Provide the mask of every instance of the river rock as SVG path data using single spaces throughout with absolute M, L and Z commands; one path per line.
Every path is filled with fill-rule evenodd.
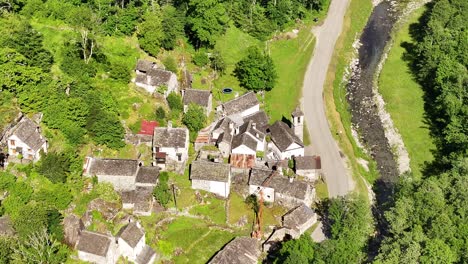
M 80 218 L 75 215 L 71 214 L 64 218 L 63 222 L 64 234 L 64 242 L 71 247 L 74 248 L 79 239 L 81 232 L 85 227 L 83 222 Z

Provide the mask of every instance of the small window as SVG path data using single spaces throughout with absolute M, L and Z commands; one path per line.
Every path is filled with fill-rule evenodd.
M 177 153 L 177 155 L 178 161 L 182 161 L 182 154 L 181 153 Z
M 10 144 L 11 146 L 15 146 L 15 140 L 10 140 Z
M 31 150 L 29 147 L 28 152 L 32 152 L 32 148 Z
M 28 157 L 28 159 L 32 160 L 33 159 L 33 155 L 29 154 Z
M 16 149 L 12 149 L 12 153 L 15 154 L 17 153 Z

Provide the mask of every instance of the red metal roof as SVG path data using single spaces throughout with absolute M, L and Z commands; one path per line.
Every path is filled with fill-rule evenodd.
M 140 132 L 139 130 L 138 134 L 151 135 L 153 135 L 154 129 L 154 128 L 159 126 L 158 122 L 156 121 L 152 121 L 142 120 Z

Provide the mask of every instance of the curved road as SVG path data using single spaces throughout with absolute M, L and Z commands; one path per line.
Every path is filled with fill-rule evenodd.
M 327 184 L 330 197 L 343 196 L 354 189 L 354 183 L 345 166 L 345 161 L 341 158 L 337 144 L 331 134 L 325 112 L 325 107 L 322 94 L 327 72 L 335 46 L 336 41 L 342 30 L 343 21 L 347 8 L 349 4 L 349 0 L 332 0 L 327 17 L 322 25 L 313 29 L 316 39 L 316 44 L 313 56 L 308 66 L 304 80 L 302 105 L 312 144 L 311 149 L 307 149 L 308 154 L 317 154 L 321 156 L 322 164 L 322 169 Z

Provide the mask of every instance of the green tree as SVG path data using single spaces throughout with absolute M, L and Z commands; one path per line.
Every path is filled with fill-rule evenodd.
M 226 69 L 226 64 L 223 57 L 221 55 L 218 51 L 215 51 L 210 58 L 211 64 L 210 62 L 210 67 L 215 71 L 223 75 Z
M 183 105 L 181 96 L 174 92 L 171 92 L 166 99 L 171 110 L 175 110 L 181 112 L 183 109 Z
M 166 70 L 170 71 L 174 73 L 177 73 L 178 71 L 178 66 L 176 60 L 171 56 L 166 56 L 163 61 L 164 67 L 165 65 Z
M 196 47 L 207 46 L 213 46 L 217 38 L 225 32 L 228 20 L 225 9 L 223 4 L 218 2 L 218 0 L 190 0 L 188 4 L 187 17 L 187 23 L 189 31 L 189 36 Z
M 169 50 L 173 50 L 177 43 L 177 40 L 184 36 L 184 30 L 185 18 L 183 14 L 178 10 L 174 7 L 170 5 L 164 5 L 162 8 L 162 30 L 164 34 L 161 40 L 161 45 L 164 49 Z
M 159 181 L 158 185 L 154 188 L 153 193 L 153 195 L 160 205 L 166 208 L 167 204 L 172 200 L 172 196 L 168 183 L 168 178 L 169 176 L 167 172 L 161 172 L 159 177 Z
M 269 91 L 274 88 L 277 79 L 277 75 L 275 67 L 271 57 L 266 54 L 262 54 L 262 52 L 256 47 L 250 47 L 247 51 L 247 55 L 240 61 L 236 65 L 234 72 L 239 81 L 241 86 L 247 89 L 255 91 L 259 91 L 264 90 Z
M 156 110 L 156 120 L 160 123 L 164 122 L 166 117 L 166 113 L 163 107 L 161 106 L 159 106 Z
M 105 145 L 111 148 L 117 149 L 122 148 L 125 144 L 123 140 L 124 135 L 125 131 L 120 121 L 116 115 L 102 109 L 99 106 L 93 105 L 90 112 L 90 117 L 87 123 L 87 129 L 95 142 L 99 144 Z
M 0 263 L 8 264 L 13 262 L 13 257 L 14 249 L 18 247 L 18 243 L 17 238 L 8 236 L 0 236 Z
M 22 263 L 43 264 L 41 263 L 57 264 L 64 263 L 68 257 L 69 253 L 65 245 L 60 243 L 49 235 L 49 234 L 45 228 L 36 227 L 35 233 L 33 232 L 25 239 L 20 243 L 18 247 L 14 249 L 14 258 L 17 263 Z
M 68 159 L 61 153 L 50 152 L 43 156 L 37 168 L 37 171 L 44 176 L 54 183 L 63 183 L 65 182 L 70 171 L 70 164 Z
M 143 17 L 143 22 L 139 25 L 137 34 L 138 38 L 141 48 L 152 56 L 157 56 L 159 52 L 164 35 L 161 20 L 161 16 L 158 8 L 152 12 L 146 13 Z
M 31 202 L 26 205 L 20 208 L 17 215 L 12 215 L 12 220 L 15 230 L 21 238 L 26 238 L 31 235 L 36 231 L 42 228 L 47 228 L 47 211 L 44 207 L 39 204 Z
M 209 63 L 209 59 L 207 55 L 204 51 L 200 50 L 201 51 L 196 52 L 192 59 L 193 63 L 198 66 L 201 67 L 205 66 Z
M 314 259 L 314 248 L 315 244 L 309 235 L 304 234 L 298 239 L 294 240 L 290 240 L 282 244 L 282 245 L 276 260 L 275 258 L 275 263 L 296 264 L 308 263 L 312 263 Z
M 204 110 L 201 106 L 193 104 L 190 104 L 187 111 L 184 115 L 182 120 L 183 122 L 191 132 L 197 132 L 199 131 L 205 126 L 206 122 L 206 116 Z
M 127 66 L 126 64 L 119 62 L 115 63 L 113 63 L 111 67 L 110 76 L 114 79 L 127 83 L 129 82 L 131 77 L 130 70 Z

